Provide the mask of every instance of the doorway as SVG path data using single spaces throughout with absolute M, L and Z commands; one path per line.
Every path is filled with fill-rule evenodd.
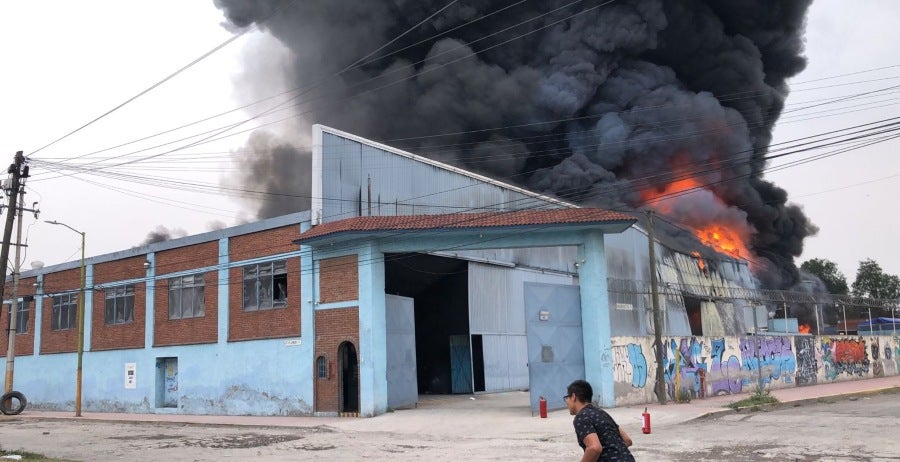
M 339 405 L 339 412 L 346 413 L 354 413 L 359 412 L 359 391 L 358 368 L 358 358 L 355 346 L 350 342 L 342 342 L 338 349 L 340 394 Z

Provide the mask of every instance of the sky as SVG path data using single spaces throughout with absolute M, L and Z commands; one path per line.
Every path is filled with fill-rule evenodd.
M 218 141 L 217 129 L 242 120 L 254 107 L 125 146 L 103 150 L 236 109 L 244 88 L 239 87 L 243 59 L 261 47 L 279 46 L 264 34 L 252 30 L 124 107 L 56 143 L 52 143 L 155 84 L 234 36 L 222 26 L 223 14 L 209 1 L 159 0 L 136 7 L 130 2 L 99 0 L 69 2 L 61 1 L 3 2 L 0 15 L 8 19 L 0 30 L 0 55 L 4 64 L 0 79 L 0 158 L 10 161 L 19 149 L 32 159 L 25 199 L 28 208 L 36 201 L 41 214 L 37 220 L 29 213 L 23 221 L 23 237 L 27 237 L 23 269 L 35 260 L 50 265 L 80 258 L 80 237 L 68 229 L 44 222 L 53 219 L 86 233 L 86 254 L 93 256 L 138 246 L 158 227 L 174 236 L 195 234 L 252 220 L 253 211 L 246 201 L 223 192 L 234 185 L 235 164 L 231 160 L 244 145 L 251 124 L 243 124 Z M 789 111 L 830 98 L 862 93 L 900 84 L 900 62 L 894 47 L 900 40 L 900 3 L 890 0 L 815 0 L 809 12 L 806 39 L 807 70 L 792 79 L 786 110 L 776 127 L 774 144 L 899 115 L 897 93 L 885 92 L 846 103 L 836 110 L 806 111 L 799 117 Z M 873 258 L 890 274 L 900 274 L 899 214 L 895 205 L 900 195 L 900 163 L 896 156 L 900 141 L 893 141 L 768 173 L 765 177 L 788 190 L 791 201 L 800 205 L 820 230 L 805 242 L 805 251 L 796 264 L 813 257 L 833 260 L 851 283 L 861 260 Z M 89 174 L 56 173 L 60 162 L 94 168 Z M 293 126 L 301 140 L 308 136 L 309 127 Z M 202 140 L 203 144 L 167 153 Z M 262 63 L 277 70 L 278 62 Z M 205 131 L 205 136 L 180 139 Z M 137 161 L 152 155 L 152 161 Z

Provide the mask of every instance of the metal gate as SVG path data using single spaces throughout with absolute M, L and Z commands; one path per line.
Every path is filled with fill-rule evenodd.
M 579 286 L 525 282 L 524 287 L 525 311 L 528 352 L 530 399 L 531 408 L 533 412 L 537 411 L 540 396 L 545 397 L 549 409 L 559 409 L 566 406 L 562 398 L 568 385 L 571 381 L 585 378 L 584 354 Z

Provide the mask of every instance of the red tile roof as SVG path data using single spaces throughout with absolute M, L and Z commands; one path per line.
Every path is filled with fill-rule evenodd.
M 406 230 L 458 229 L 477 228 L 493 228 L 536 225 L 611 223 L 632 223 L 636 221 L 633 216 L 623 213 L 594 208 L 566 208 L 547 210 L 528 210 L 497 212 L 463 213 L 432 215 L 415 215 L 356 217 L 318 225 L 301 234 L 296 243 L 345 232 L 368 232 Z

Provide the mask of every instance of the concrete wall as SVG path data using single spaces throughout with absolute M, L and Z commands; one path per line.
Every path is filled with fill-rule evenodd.
M 753 392 L 760 381 L 766 388 L 780 388 L 897 375 L 900 368 L 900 336 L 821 336 L 799 335 L 789 336 L 664 337 L 664 354 L 663 363 L 669 399 L 674 399 L 677 389 L 689 393 L 694 397 Z M 612 337 L 612 356 L 616 406 L 656 402 L 654 388 L 656 373 L 655 355 L 652 348 L 654 337 Z M 586 358 L 586 367 L 597 367 L 601 358 L 598 353 L 593 359 Z M 700 370 L 705 373 L 705 383 L 701 390 Z

